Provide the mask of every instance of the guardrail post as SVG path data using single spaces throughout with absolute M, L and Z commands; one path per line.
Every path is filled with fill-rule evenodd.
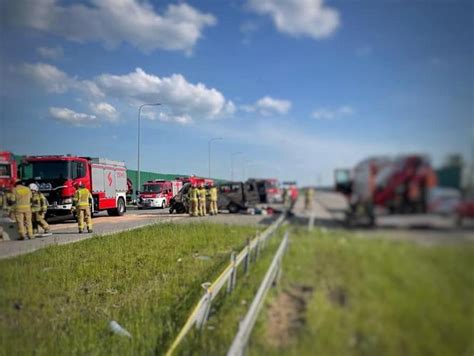
M 237 268 L 236 265 L 236 253 L 233 251 L 231 254 L 230 261 L 232 265 L 232 270 L 229 280 L 228 278 L 227 293 L 231 293 L 235 287 L 236 281 Z
M 315 214 L 313 213 L 311 213 L 311 214 L 308 221 L 308 231 L 312 231 L 314 227 L 315 218 Z
M 257 241 L 255 251 L 255 262 L 258 258 L 260 253 L 261 243 L 261 239 L 259 235 L 257 238 Z
M 198 329 L 202 329 L 202 328 L 207 321 L 211 307 L 212 293 L 210 289 L 208 288 L 206 292 L 206 298 L 203 311 L 202 311 L 200 316 L 197 320 L 196 322 L 196 326 Z
M 278 272 L 282 266 L 282 258 L 288 243 L 288 238 L 289 234 L 287 231 L 276 253 L 273 258 L 272 262 L 266 273 L 264 278 L 260 285 L 256 294 L 243 320 L 239 324 L 239 328 L 227 353 L 227 356 L 241 356 L 245 354 L 251 332 L 256 321 L 264 300 L 272 284 L 278 277 Z
M 246 255 L 244 261 L 244 270 L 245 274 L 248 274 L 249 272 L 250 257 L 251 257 L 250 239 L 247 238 L 246 249 Z

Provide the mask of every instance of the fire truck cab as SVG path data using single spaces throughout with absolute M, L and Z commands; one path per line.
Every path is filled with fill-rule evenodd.
M 142 191 L 140 191 L 139 196 L 137 201 L 137 205 L 138 209 L 149 208 L 162 208 L 168 207 L 173 196 L 175 196 L 181 188 L 183 184 L 183 182 L 179 180 L 168 181 L 164 180 L 152 180 L 143 184 Z
M 92 213 L 107 210 L 108 214 L 120 216 L 124 214 L 126 210 L 127 176 L 125 163 L 101 158 L 80 157 L 68 155 L 64 156 L 29 156 L 24 159 L 21 170 L 23 179 L 27 184 L 35 182 L 48 201 L 48 215 L 70 215 L 77 184 L 80 180 L 91 193 L 94 200 L 90 202 Z
M 17 178 L 17 164 L 15 159 L 12 153 L 8 152 L 0 152 L 0 190 L 10 190 L 14 185 Z

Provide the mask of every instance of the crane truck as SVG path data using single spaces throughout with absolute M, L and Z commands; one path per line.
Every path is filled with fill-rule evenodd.
M 364 160 L 355 166 L 353 170 L 339 169 L 335 171 L 335 190 L 347 196 L 349 209 L 346 214 L 347 222 L 349 224 L 363 220 L 371 226 L 375 224 L 375 210 L 380 209 L 389 214 L 427 213 L 428 191 L 437 184 L 436 175 L 428 159 L 421 155 L 404 155 L 393 159 L 386 157 L 372 157 Z

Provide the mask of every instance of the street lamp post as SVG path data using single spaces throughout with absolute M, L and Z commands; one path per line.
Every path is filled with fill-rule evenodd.
M 138 113 L 138 125 L 137 132 L 138 130 L 137 150 L 137 182 L 138 190 L 139 190 L 141 186 L 140 165 L 140 123 L 141 111 L 144 106 L 159 106 L 162 104 L 160 103 L 146 103 L 148 104 L 143 104 L 139 106 Z
M 239 155 L 237 154 L 242 154 L 242 152 L 233 152 L 235 153 L 231 153 L 231 181 L 235 180 L 234 179 L 234 156 Z
M 211 144 L 213 141 L 222 140 L 224 139 L 221 137 L 217 137 L 215 138 L 211 138 L 208 142 L 208 166 L 209 170 L 208 173 L 208 177 L 211 178 Z

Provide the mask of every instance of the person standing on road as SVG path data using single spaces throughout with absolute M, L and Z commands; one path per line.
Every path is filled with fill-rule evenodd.
M 32 224 L 32 216 L 31 205 L 32 193 L 30 189 L 22 184 L 21 180 L 17 180 L 13 192 L 12 198 L 15 204 L 14 207 L 14 214 L 18 229 L 19 236 L 19 240 L 24 240 L 27 235 L 30 239 L 34 239 Z
M 6 204 L 6 211 L 8 216 L 11 220 L 15 220 L 14 211 L 15 200 L 13 191 L 12 189 L 5 191 L 4 198 L 7 200 L 3 203 Z
M 92 201 L 92 196 L 89 190 L 84 186 L 83 182 L 78 182 L 77 186 L 78 188 L 75 193 L 73 200 L 75 210 L 77 216 L 79 233 L 83 233 L 84 223 L 86 223 L 87 227 L 88 233 L 92 233 L 92 222 L 90 205 L 90 201 Z
M 283 189 L 282 196 L 283 204 L 285 207 L 289 205 L 289 192 L 287 187 L 284 187 Z
M 312 187 L 307 187 L 305 191 L 305 210 L 308 210 L 306 211 L 312 210 L 312 206 L 314 195 L 314 191 Z
M 48 206 L 48 202 L 46 198 L 39 190 L 37 184 L 33 183 L 28 186 L 32 192 L 32 198 L 31 202 L 32 208 L 32 216 L 33 230 L 34 234 L 38 234 L 38 227 L 41 226 L 45 234 L 49 234 L 49 226 L 46 221 L 45 218 Z
M 217 207 L 218 194 L 216 186 L 212 183 L 209 191 L 210 201 L 210 215 L 217 215 L 218 213 L 218 205 Z
M 203 183 L 202 182 L 199 186 L 198 193 L 198 204 L 199 216 L 205 216 L 207 215 L 206 206 L 206 197 L 207 193 L 206 188 L 205 188 Z
M 198 216 L 198 191 L 196 185 L 195 187 L 195 183 L 191 183 L 188 192 L 189 208 L 189 212 L 190 216 L 194 216 L 192 217 Z

